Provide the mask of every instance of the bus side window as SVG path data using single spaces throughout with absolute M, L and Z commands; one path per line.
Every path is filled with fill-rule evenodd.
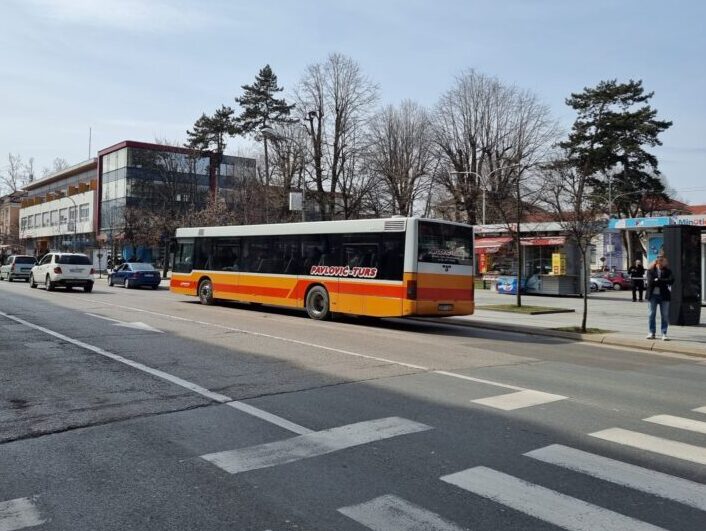
M 191 273 L 193 266 L 193 261 L 194 245 L 193 241 L 182 241 L 178 242 L 177 251 L 175 254 L 173 271 L 179 273 Z

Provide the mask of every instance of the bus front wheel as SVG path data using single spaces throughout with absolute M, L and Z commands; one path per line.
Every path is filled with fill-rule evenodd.
M 310 318 L 318 320 L 325 320 L 331 317 L 329 296 L 327 290 L 321 286 L 314 286 L 307 292 L 305 307 Z
M 198 289 L 198 294 L 200 302 L 205 305 L 213 305 L 214 303 L 212 282 L 208 279 L 205 279 L 200 282 Z

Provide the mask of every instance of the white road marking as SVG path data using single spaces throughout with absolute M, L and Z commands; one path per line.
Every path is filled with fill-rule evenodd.
M 157 329 L 146 324 L 142 322 L 126 322 L 91 313 L 85 313 L 85 315 L 108 321 L 113 322 L 115 326 L 123 327 L 158 333 L 163 333 L 163 331 Z
M 0 501 L 0 531 L 13 531 L 36 526 L 43 524 L 46 520 L 42 518 L 32 498 L 18 498 L 7 501 Z
M 473 400 L 470 402 L 502 410 L 509 411 L 522 408 L 544 404 L 566 399 L 568 397 L 532 390 L 526 390 L 513 393 Z
M 436 370 L 435 373 L 442 375 L 475 382 L 477 383 L 481 383 L 504 388 L 511 389 L 518 391 L 523 391 L 527 389 L 525 388 L 516 386 L 479 378 L 468 376 L 461 374 L 446 371 Z
M 701 407 L 693 409 L 693 411 L 701 413 L 706 413 L 706 406 L 702 406 L 704 407 Z
M 451 372 L 438 370 L 423 366 L 375 356 L 363 354 L 309 342 L 258 332 L 197 320 L 167 314 L 108 302 L 98 299 L 98 303 L 129 310 L 187 322 L 257 337 L 264 337 L 270 339 L 346 355 L 400 366 L 425 372 L 432 372 L 446 376 L 519 391 L 532 391 L 516 398 L 518 402 L 526 401 L 527 405 L 517 407 L 526 407 L 539 404 L 546 403 L 568 398 L 560 395 L 554 395 L 521 387 L 485 379 L 477 378 Z M 533 400 L 538 400 L 536 404 L 532 404 L 530 396 Z
M 313 430 L 303 427 L 271 413 L 239 401 L 227 402 L 227 405 L 241 411 L 293 432 L 301 435 L 313 433 Z
M 652 525 L 543 487 L 485 467 L 476 467 L 442 477 L 441 480 L 473 493 L 487 498 L 533 517 L 573 531 L 613 530 L 620 531 L 656 530 L 661 529 Z
M 303 459 L 324 455 L 345 449 L 393 437 L 420 432 L 433 429 L 426 425 L 398 417 L 390 417 L 347 425 L 311 433 L 280 441 L 227 451 L 203 455 L 202 458 L 232 474 L 286 464 Z
M 101 348 L 67 336 L 65 335 L 5 313 L 0 311 L 1 315 L 30 328 L 35 329 L 62 340 L 134 368 L 182 387 L 217 402 L 224 403 L 233 401 L 230 397 L 214 392 L 183 379 L 165 372 L 110 352 Z
M 700 421 L 669 415 L 658 415 L 643 419 L 645 421 L 671 427 L 692 431 L 704 434 L 706 434 L 706 422 Z
M 706 448 L 632 431 L 619 428 L 612 428 L 589 434 L 590 436 L 628 446 L 675 458 L 702 464 L 706 464 Z
M 100 299 L 100 303 L 121 308 L 179 320 L 229 331 L 257 337 L 261 337 L 299 345 L 366 359 L 402 366 L 408 368 L 424 371 L 430 371 L 430 368 L 422 366 L 370 355 L 363 354 L 309 342 L 258 332 L 241 329 L 198 320 L 190 319 L 152 311 L 105 302 Z
M 444 519 L 435 513 L 428 511 L 394 495 L 385 495 L 360 504 L 339 508 L 339 512 L 373 531 L 462 531 L 462 528 Z
M 524 455 L 540 461 L 556 465 L 578 472 L 590 475 L 597 478 L 681 503 L 701 510 L 706 512 L 706 485 L 694 482 L 620 461 L 604 457 L 561 445 L 556 444 L 525 453 Z

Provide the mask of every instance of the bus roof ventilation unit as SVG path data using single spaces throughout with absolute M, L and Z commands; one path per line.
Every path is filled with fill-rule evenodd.
M 384 222 L 384 231 L 405 231 L 405 220 L 389 220 Z

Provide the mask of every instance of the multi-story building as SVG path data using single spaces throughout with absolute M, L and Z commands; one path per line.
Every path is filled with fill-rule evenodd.
M 174 215 L 181 210 L 197 210 L 205 206 L 209 196 L 222 195 L 248 185 L 255 176 L 255 160 L 178 147 L 130 141 L 124 141 L 99 151 L 97 157 L 49 175 L 26 186 L 19 213 L 19 238 L 24 241 L 27 252 L 39 255 L 51 250 L 77 251 L 92 255 L 97 267 L 105 266 L 106 260 L 100 261 L 102 256 L 113 253 L 127 259 L 134 255 L 145 261 L 160 261 L 164 253 L 160 246 L 135 248 L 126 235 L 127 211 L 156 213 L 159 217 Z M 170 235 L 164 234 L 162 240 Z
M 22 200 L 20 214 L 20 239 L 24 240 L 27 253 L 40 255 L 52 250 L 71 251 L 93 253 L 100 247 L 95 237 L 96 220 L 98 208 L 98 198 L 97 163 L 96 159 L 90 159 L 27 184 L 24 188 L 26 195 Z
M 100 209 L 97 228 L 98 237 L 113 248 L 116 240 L 121 240 L 125 232 L 128 212 L 132 209 L 132 216 L 148 211 L 164 216 L 176 216 L 180 213 L 205 207 L 209 196 L 227 195 L 229 191 L 248 185 L 255 176 L 255 159 L 221 155 L 213 152 L 191 150 L 186 148 L 131 141 L 124 141 L 98 152 L 98 186 L 100 197 Z M 154 248 L 128 246 L 121 251 L 125 259 L 133 255 L 145 261 L 160 261 L 163 253 L 159 245 Z
M 24 194 L 22 191 L 17 191 L 0 197 L 0 256 L 10 254 L 13 252 L 20 251 L 19 216 L 21 205 L 21 199 Z

